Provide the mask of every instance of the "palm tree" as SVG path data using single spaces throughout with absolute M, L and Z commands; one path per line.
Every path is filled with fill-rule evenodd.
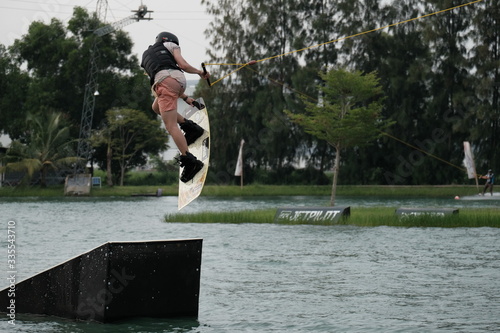
M 74 154 L 72 147 L 74 140 L 71 140 L 69 133 L 69 127 L 64 124 L 62 113 L 51 112 L 47 114 L 28 115 L 28 122 L 30 130 L 27 134 L 27 145 L 17 140 L 13 141 L 4 158 L 5 166 L 0 168 L 0 172 L 16 171 L 26 173 L 22 183 L 29 183 L 35 173 L 39 172 L 40 176 L 40 185 L 45 188 L 46 184 L 46 178 L 49 170 L 56 170 L 61 166 L 74 163 L 79 159 Z

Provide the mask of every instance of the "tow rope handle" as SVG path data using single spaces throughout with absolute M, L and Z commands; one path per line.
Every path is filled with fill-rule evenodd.
M 205 75 L 207 72 L 205 65 L 205 63 L 200 64 L 202 65 L 202 68 L 204 72 Z M 209 78 L 206 79 L 209 87 L 211 87 L 211 83 Z

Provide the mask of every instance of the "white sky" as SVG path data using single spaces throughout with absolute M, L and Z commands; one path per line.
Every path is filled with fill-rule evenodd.
M 206 50 L 209 46 L 209 42 L 205 37 L 204 32 L 210 21 L 210 16 L 205 13 L 205 8 L 200 4 L 200 0 L 142 0 L 149 10 L 155 11 L 150 15 L 154 20 L 134 22 L 121 29 L 128 32 L 134 44 L 133 53 L 137 55 L 140 61 L 142 53 L 149 45 L 153 44 L 157 34 L 162 31 L 170 31 L 178 36 L 183 56 L 192 65 L 199 68 L 202 62 L 207 61 Z M 53 17 L 62 21 L 65 25 L 71 17 L 75 6 L 81 6 L 92 12 L 96 11 L 97 0 L 0 0 L 0 44 L 9 46 L 27 32 L 29 25 L 34 21 L 42 21 L 48 24 Z M 133 14 L 130 10 L 137 10 L 141 4 L 141 0 L 107 0 L 108 6 L 106 22 L 110 24 Z M 187 79 L 198 79 L 197 75 L 187 74 Z

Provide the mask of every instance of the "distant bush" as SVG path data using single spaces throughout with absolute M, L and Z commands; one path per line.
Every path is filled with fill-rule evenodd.
M 148 171 L 129 171 L 125 176 L 124 184 L 128 186 L 145 186 L 168 185 L 175 185 L 178 181 L 178 166 L 171 163 L 167 163 L 158 159 L 153 160 L 154 170 Z M 102 170 L 94 170 L 94 176 L 101 177 L 104 185 L 106 182 L 106 172 Z
M 251 184 L 253 183 L 271 185 L 329 185 L 331 182 L 325 173 L 321 171 L 311 167 L 300 169 L 296 169 L 292 167 L 286 167 L 275 170 L 252 170 L 245 179 L 245 183 Z
M 159 172 L 155 171 L 149 172 L 139 171 L 141 172 L 132 172 L 128 173 L 125 180 L 125 184 L 129 186 L 136 186 L 159 185 L 169 185 L 176 184 L 178 180 L 178 172 Z

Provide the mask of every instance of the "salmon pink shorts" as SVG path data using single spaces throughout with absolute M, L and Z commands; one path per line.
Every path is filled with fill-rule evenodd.
M 177 110 L 177 101 L 180 96 L 184 93 L 185 89 L 177 80 L 171 77 L 168 77 L 156 85 L 154 89 L 157 96 L 157 100 L 159 107 L 160 113 L 170 111 Z

